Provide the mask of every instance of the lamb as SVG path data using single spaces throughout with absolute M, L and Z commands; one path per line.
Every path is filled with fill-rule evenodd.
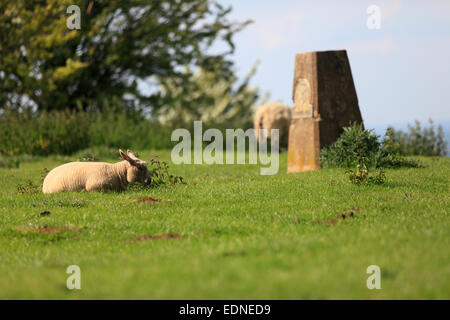
M 129 150 L 125 153 L 121 150 L 119 150 L 121 157 L 125 160 L 117 163 L 95 162 L 71 162 L 57 167 L 50 171 L 44 180 L 43 187 L 43 193 L 47 194 L 68 191 L 115 191 L 119 192 L 125 190 L 129 183 L 139 182 L 145 185 L 149 184 L 151 179 L 146 162 L 139 159 Z
M 254 116 L 254 127 L 256 131 L 256 136 L 259 142 L 259 129 L 267 129 L 267 138 L 271 138 L 271 129 L 279 129 L 279 141 L 280 147 L 286 148 L 288 144 L 289 129 L 292 112 L 290 107 L 279 102 L 273 102 L 264 105 L 257 109 Z

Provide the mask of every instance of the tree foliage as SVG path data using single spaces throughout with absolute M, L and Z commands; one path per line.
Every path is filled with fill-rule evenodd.
M 171 99 L 170 103 L 163 103 L 162 106 L 155 115 L 163 124 L 167 124 L 171 126 L 180 125 L 188 125 L 195 120 L 201 120 L 208 125 L 214 125 L 224 127 L 232 125 L 241 128 L 248 128 L 252 126 L 252 119 L 255 105 L 263 103 L 268 94 L 260 100 L 259 88 L 253 88 L 249 86 L 249 82 L 256 70 L 256 63 L 241 83 L 234 74 L 231 78 L 225 79 L 221 76 L 219 72 L 201 69 L 189 78 L 187 83 L 188 89 L 185 93 L 183 88 L 177 85 L 176 79 L 170 77 L 166 78 L 160 79 L 163 94 L 171 94 Z M 187 69 L 186 74 L 191 73 Z
M 429 127 L 422 127 L 419 121 L 415 121 L 414 125 L 408 125 L 408 132 L 404 132 L 401 130 L 396 130 L 392 127 L 388 127 L 384 141 L 385 144 L 394 151 L 402 155 L 413 155 L 436 156 L 442 156 L 446 155 L 447 143 L 445 139 L 443 129 L 441 125 L 438 125 L 436 130 L 432 119 L 429 119 Z
M 171 100 L 171 94 L 161 92 L 158 80 L 168 78 L 182 92 L 187 93 L 190 88 L 189 80 L 198 69 L 213 71 L 220 79 L 233 79 L 232 63 L 228 58 L 234 47 L 232 36 L 250 22 L 230 22 L 228 16 L 231 10 L 212 0 L 107 0 L 16 0 L 0 2 L 0 108 L 24 109 L 36 106 L 38 110 L 85 109 L 100 109 L 114 101 L 119 101 L 121 105 L 131 108 L 136 107 L 157 109 Z M 81 29 L 70 30 L 66 24 L 70 14 L 65 10 L 73 4 L 81 8 Z M 222 52 L 214 54 L 210 49 L 218 41 L 224 41 L 226 49 Z M 150 88 L 145 92 L 139 87 L 141 82 L 149 83 Z

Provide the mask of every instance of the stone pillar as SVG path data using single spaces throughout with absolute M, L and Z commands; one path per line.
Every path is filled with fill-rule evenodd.
M 313 52 L 296 54 L 293 87 L 293 96 L 294 108 L 289 133 L 287 172 L 297 172 L 315 170 L 320 168 L 320 150 L 325 147 L 335 142 L 341 133 L 343 127 L 347 126 L 352 122 L 363 123 L 346 50 L 336 51 Z

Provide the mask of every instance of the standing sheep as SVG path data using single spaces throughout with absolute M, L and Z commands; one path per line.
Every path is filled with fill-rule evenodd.
M 279 129 L 279 143 L 280 147 L 287 147 L 288 143 L 289 129 L 291 117 L 291 109 L 290 107 L 279 102 L 273 102 L 264 105 L 257 109 L 254 116 L 254 128 L 256 131 L 256 136 L 259 142 L 259 129 L 267 129 L 267 138 L 271 138 L 271 129 Z
M 43 187 L 43 193 L 47 194 L 68 191 L 93 191 L 106 190 L 121 191 L 126 189 L 129 183 L 139 182 L 145 185 L 150 183 L 151 178 L 147 166 L 146 162 L 139 159 L 129 150 L 125 153 L 119 149 L 120 154 L 125 161 L 118 162 L 113 164 L 104 162 L 71 162 L 57 167 L 50 171 L 44 180 Z

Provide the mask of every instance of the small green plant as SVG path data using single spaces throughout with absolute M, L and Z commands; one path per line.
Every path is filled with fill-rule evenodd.
M 56 200 L 56 205 L 59 207 L 67 207 L 80 208 L 85 206 L 85 201 L 81 199 L 69 199 L 64 198 Z
M 386 177 L 384 169 L 383 170 L 382 168 L 378 170 L 376 175 L 375 176 L 369 177 L 369 183 L 371 183 L 379 185 L 384 184 L 385 180 L 386 182 Z
M 375 176 L 371 176 L 370 177 L 368 168 L 364 165 L 360 165 L 358 164 L 355 170 L 350 170 L 348 171 L 349 177 L 349 181 L 351 184 L 360 185 L 366 185 L 375 184 L 380 185 L 384 183 L 386 179 L 385 173 L 384 169 L 380 169 L 378 170 L 376 175 Z
M 375 184 L 380 185 L 384 183 L 386 179 L 385 173 L 384 169 L 379 169 L 376 175 L 370 177 L 369 170 L 363 157 L 360 161 L 357 165 L 355 170 L 348 170 L 347 172 L 349 176 L 349 183 L 357 185 L 364 185 Z
M 41 188 L 39 185 L 37 185 L 30 180 L 29 180 L 24 183 L 17 185 L 17 192 L 23 195 L 25 195 L 36 194 L 40 192 Z
M 348 172 L 349 176 L 349 180 L 351 184 L 355 184 L 358 185 L 363 184 L 367 184 L 368 182 L 368 171 L 367 166 L 363 163 L 357 165 L 355 170 L 349 170 Z
M 41 181 L 41 183 L 42 185 L 45 178 L 49 172 L 49 171 L 45 166 L 41 171 L 40 177 Z
M 183 177 L 170 174 L 169 172 L 169 168 L 168 164 L 164 161 L 160 161 L 156 159 L 151 159 L 149 163 L 149 167 L 148 169 L 151 177 L 151 181 L 149 185 L 145 186 L 138 184 L 134 184 L 129 188 L 138 190 L 144 188 L 155 188 L 161 186 L 172 186 L 176 184 L 185 184 Z
M 162 185 L 174 185 L 178 183 L 184 184 L 183 178 L 180 176 L 176 176 L 169 173 L 169 168 L 168 164 L 164 161 L 160 161 L 155 159 L 151 159 L 149 164 L 153 167 L 149 171 L 151 176 L 151 180 L 150 187 L 156 187 Z

